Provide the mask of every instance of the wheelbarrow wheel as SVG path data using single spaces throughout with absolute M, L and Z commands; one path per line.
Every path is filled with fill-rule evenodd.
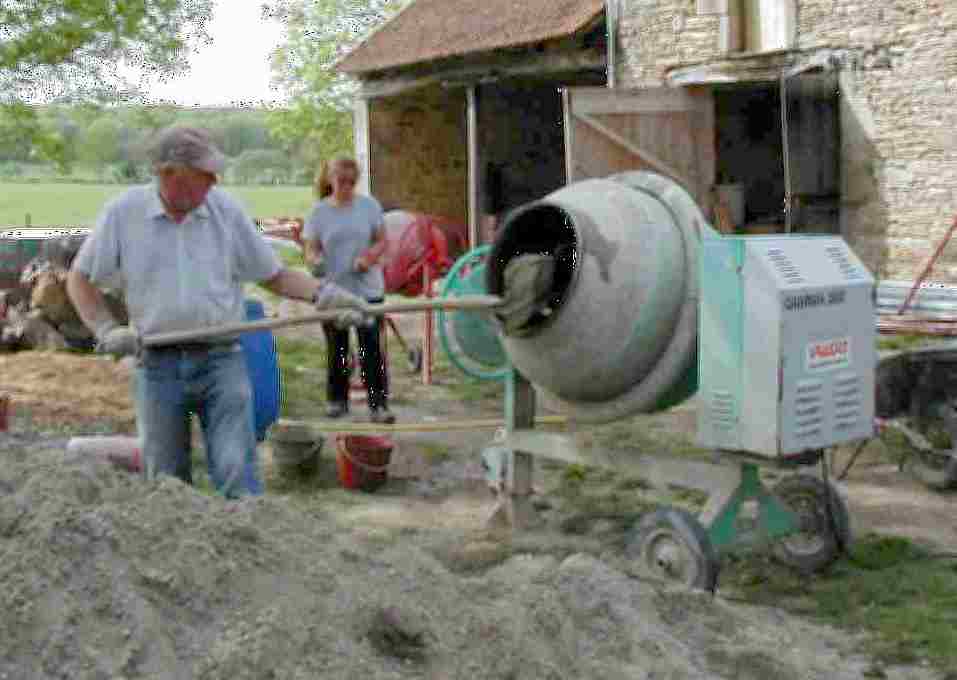
M 712 591 L 716 588 L 719 569 L 719 563 L 709 537 L 701 523 L 690 513 L 682 509 L 666 506 L 642 517 L 626 550 L 630 559 L 637 560 L 643 570 L 658 578 L 694 588 Z
M 846 505 L 834 486 L 815 477 L 807 475 L 792 475 L 781 480 L 773 489 L 776 495 L 798 518 L 801 531 L 780 540 L 775 547 L 774 554 L 782 562 L 808 573 L 819 571 L 835 561 L 850 541 L 850 528 L 849 515 Z

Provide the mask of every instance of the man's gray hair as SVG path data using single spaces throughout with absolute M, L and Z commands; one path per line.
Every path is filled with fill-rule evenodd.
M 150 147 L 150 156 L 155 172 L 170 167 L 190 167 L 214 174 L 221 175 L 225 167 L 225 156 L 218 150 L 207 132 L 200 128 L 179 125 L 165 128 L 159 132 Z

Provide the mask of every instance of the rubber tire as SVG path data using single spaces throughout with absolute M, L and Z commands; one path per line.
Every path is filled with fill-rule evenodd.
M 665 506 L 642 517 L 638 523 L 626 548 L 626 553 L 630 559 L 639 561 L 643 569 L 665 580 L 675 581 L 689 587 L 715 592 L 720 567 L 715 550 L 705 529 L 693 514 L 680 508 Z M 694 560 L 694 571 L 683 578 L 676 578 L 656 563 L 653 551 L 655 541 L 666 537 L 683 548 L 687 556 Z
M 775 546 L 774 554 L 777 559 L 805 573 L 817 572 L 833 563 L 850 543 L 851 537 L 849 514 L 846 504 L 834 486 L 810 475 L 798 474 L 783 478 L 773 489 L 773 493 L 796 514 L 801 515 L 801 510 L 794 501 L 800 498 L 813 497 L 815 509 L 826 511 L 830 505 L 831 522 L 826 513 L 816 519 L 826 523 L 826 535 L 821 535 L 821 548 L 812 552 L 794 550 L 789 543 L 789 537 L 782 538 Z
M 919 452 L 914 452 L 910 457 L 908 467 L 911 475 L 918 481 L 930 489 L 937 491 L 947 491 L 957 487 L 957 458 L 952 458 L 941 470 L 925 464 Z

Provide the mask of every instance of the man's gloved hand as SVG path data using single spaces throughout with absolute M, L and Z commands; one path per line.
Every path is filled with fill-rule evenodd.
M 369 323 L 369 317 L 358 311 L 354 310 L 346 310 L 337 314 L 333 324 L 339 329 L 344 330 L 354 326 L 359 326 Z
M 365 308 L 366 302 L 362 297 L 358 296 L 331 282 L 325 282 L 315 292 L 313 298 L 313 302 L 317 310 L 322 311 L 337 308 L 351 308 L 360 310 Z
M 313 298 L 313 302 L 317 310 L 322 311 L 337 309 L 343 309 L 336 317 L 334 322 L 337 327 L 342 328 L 361 325 L 367 322 L 367 315 L 360 310 L 365 309 L 367 303 L 362 297 L 358 296 L 331 282 L 325 282 L 317 290 Z
M 139 338 L 133 329 L 128 326 L 121 326 L 114 323 L 98 329 L 96 351 L 98 353 L 109 354 L 120 357 L 136 355 L 140 347 Z

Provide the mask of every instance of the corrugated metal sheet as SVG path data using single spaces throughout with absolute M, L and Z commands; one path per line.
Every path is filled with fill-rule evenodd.
M 899 312 L 913 286 L 913 281 L 880 281 L 877 286 L 877 325 L 879 332 L 891 334 L 895 333 L 921 335 L 957 337 L 957 286 L 929 283 L 922 284 L 904 315 Z
M 907 309 L 908 316 L 918 316 L 929 319 L 957 317 L 957 286 L 941 284 L 923 284 Z M 898 314 L 913 285 L 913 282 L 895 281 L 880 281 L 877 286 L 877 307 L 879 314 Z

